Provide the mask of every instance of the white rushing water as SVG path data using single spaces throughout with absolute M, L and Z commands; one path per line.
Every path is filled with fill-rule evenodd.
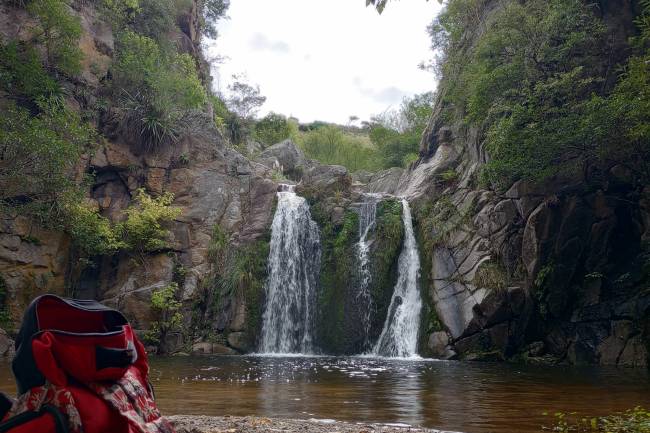
M 406 200 L 402 198 L 403 213 L 402 218 L 405 231 L 404 244 L 398 260 L 398 279 L 395 286 L 385 323 L 381 335 L 372 352 L 375 356 L 409 358 L 417 355 L 417 344 L 422 303 L 418 287 L 418 280 L 420 265 L 418 250 L 413 229 L 410 207 Z
M 360 236 L 357 246 L 359 273 L 359 286 L 356 298 L 357 304 L 362 312 L 361 318 L 362 322 L 361 325 L 364 332 L 364 350 L 368 348 L 372 319 L 373 305 L 370 290 L 370 284 L 372 279 L 369 258 L 370 243 L 368 237 L 375 225 L 377 205 L 381 198 L 380 194 L 363 194 L 363 200 L 359 206 L 359 232 Z
M 321 252 L 318 227 L 311 217 L 309 206 L 305 199 L 296 195 L 293 186 L 282 184 L 282 189 L 278 194 L 278 202 L 273 221 L 268 264 L 268 276 L 266 284 L 266 301 L 263 319 L 260 351 L 264 353 L 311 353 L 313 349 L 313 320 L 317 282 L 320 268 Z

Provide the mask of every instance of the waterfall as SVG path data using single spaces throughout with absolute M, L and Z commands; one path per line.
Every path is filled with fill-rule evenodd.
M 319 273 L 321 252 L 318 227 L 311 217 L 309 206 L 305 199 L 296 195 L 293 185 L 281 185 L 281 190 L 277 193 L 278 199 L 277 207 L 271 227 L 272 231 L 268 264 L 268 277 L 266 283 L 266 302 L 264 310 L 260 351 L 264 353 L 309 353 L 313 351 L 312 331 L 317 281 Z
M 413 229 L 410 207 L 406 200 L 402 198 L 403 213 L 402 217 L 405 231 L 404 244 L 398 260 L 398 278 L 394 290 L 385 323 L 380 337 L 373 350 L 373 355 L 392 357 L 411 357 L 416 355 L 419 326 L 422 303 L 418 287 L 418 280 L 420 265 L 419 255 Z
M 363 200 L 359 206 L 359 232 L 360 236 L 357 246 L 359 273 L 359 286 L 356 298 L 357 304 L 361 312 L 362 327 L 364 334 L 364 340 L 363 345 L 366 349 L 369 343 L 368 339 L 370 334 L 373 307 L 372 298 L 370 292 L 371 273 L 369 259 L 370 242 L 368 240 L 368 235 L 374 228 L 376 217 L 377 204 L 382 195 L 376 194 L 363 194 Z

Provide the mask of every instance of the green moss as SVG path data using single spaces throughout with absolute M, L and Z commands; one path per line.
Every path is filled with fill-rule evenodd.
M 318 313 L 317 324 L 319 345 L 327 352 L 339 354 L 351 351 L 352 344 L 346 329 L 348 325 L 346 305 L 349 301 L 349 290 L 355 286 L 351 283 L 355 278 L 356 252 L 355 246 L 358 239 L 358 216 L 355 212 L 347 210 L 344 215 L 343 223 L 335 226 L 326 215 L 321 206 L 317 204 L 314 208 L 316 212 L 311 214 L 321 229 L 321 242 L 322 248 L 319 297 L 318 298 Z
M 476 272 L 472 282 L 475 287 L 484 288 L 494 291 L 501 291 L 506 289 L 510 279 L 507 272 L 503 266 L 497 262 L 489 261 L 480 265 Z
M 212 265 L 212 272 L 203 289 L 203 299 L 198 299 L 195 305 L 194 330 L 204 337 L 214 334 L 210 323 L 205 323 L 204 316 L 218 317 L 227 309 L 232 307 L 234 301 L 239 299 L 243 300 L 246 310 L 246 317 L 245 330 L 247 339 L 253 346 L 259 335 L 263 310 L 264 285 L 267 277 L 267 263 L 270 243 L 270 233 L 251 243 L 232 247 L 231 236 L 218 224 L 213 227 L 212 239 L 208 252 Z
M 429 238 L 430 222 L 426 217 L 430 216 L 425 213 L 428 207 L 424 211 L 415 205 L 414 210 L 414 229 L 417 242 L 418 242 L 421 261 L 420 276 L 420 290 L 423 303 L 422 316 L 420 327 L 419 340 L 420 353 L 427 355 L 426 351 L 428 338 L 431 333 L 443 330 L 442 324 L 438 316 L 431 294 L 433 290 L 432 259 L 433 248 L 429 246 L 431 242 Z

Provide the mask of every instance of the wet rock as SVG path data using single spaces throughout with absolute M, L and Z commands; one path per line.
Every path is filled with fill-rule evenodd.
M 372 175 L 367 179 L 365 179 L 367 184 L 364 190 L 371 193 L 378 193 L 395 194 L 399 185 L 399 181 L 404 172 L 404 168 L 393 167 L 376 173 Z
M 643 341 L 642 336 L 636 336 L 629 340 L 626 345 L 618 360 L 618 365 L 625 367 L 642 367 L 648 365 L 648 354 L 647 343 Z
M 629 338 L 633 331 L 633 323 L 627 320 L 623 320 L 612 323 L 612 333 L 598 345 L 599 363 L 603 365 L 615 365 L 619 362 L 619 358 L 626 347 Z
M 294 172 L 297 168 L 305 165 L 306 160 L 302 151 L 290 140 L 286 140 L 273 145 L 262 151 L 256 160 L 257 161 L 273 168 L 274 161 L 277 161 L 282 172 L 286 174 Z
M 228 334 L 227 342 L 229 346 L 235 349 L 240 352 L 245 352 L 243 353 L 249 352 L 253 350 L 253 344 L 249 340 L 244 332 L 232 332 Z
M 428 347 L 433 357 L 441 359 L 449 359 L 453 358 L 456 354 L 453 350 L 449 345 L 450 339 L 447 333 L 443 331 L 433 332 L 429 337 L 428 342 Z
M 230 355 L 234 355 L 238 353 L 232 349 L 228 347 L 218 343 L 204 342 L 199 342 L 192 345 L 192 354 L 209 354 Z
M 346 168 L 342 166 L 334 165 L 323 165 L 317 164 L 306 169 L 302 177 L 304 184 L 302 188 L 307 189 L 320 196 L 332 196 L 339 191 L 339 193 L 350 190 L 351 185 L 351 178 Z

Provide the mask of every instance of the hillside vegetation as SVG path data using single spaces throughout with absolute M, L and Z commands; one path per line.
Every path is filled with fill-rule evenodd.
M 555 175 L 570 172 L 594 173 L 620 165 L 644 185 L 649 182 L 650 126 L 650 1 L 639 1 L 640 14 L 636 20 L 638 31 L 627 41 L 620 41 L 622 29 L 608 29 L 601 17 L 603 7 L 594 2 L 577 0 L 531 0 L 524 2 L 505 2 L 504 6 L 495 9 L 491 0 L 451 0 L 430 27 L 433 47 L 440 55 L 431 65 L 444 79 L 440 91 L 442 106 L 441 118 L 463 123 L 480 131 L 489 159 L 481 174 L 484 182 L 497 188 L 507 188 L 517 179 L 541 182 Z

